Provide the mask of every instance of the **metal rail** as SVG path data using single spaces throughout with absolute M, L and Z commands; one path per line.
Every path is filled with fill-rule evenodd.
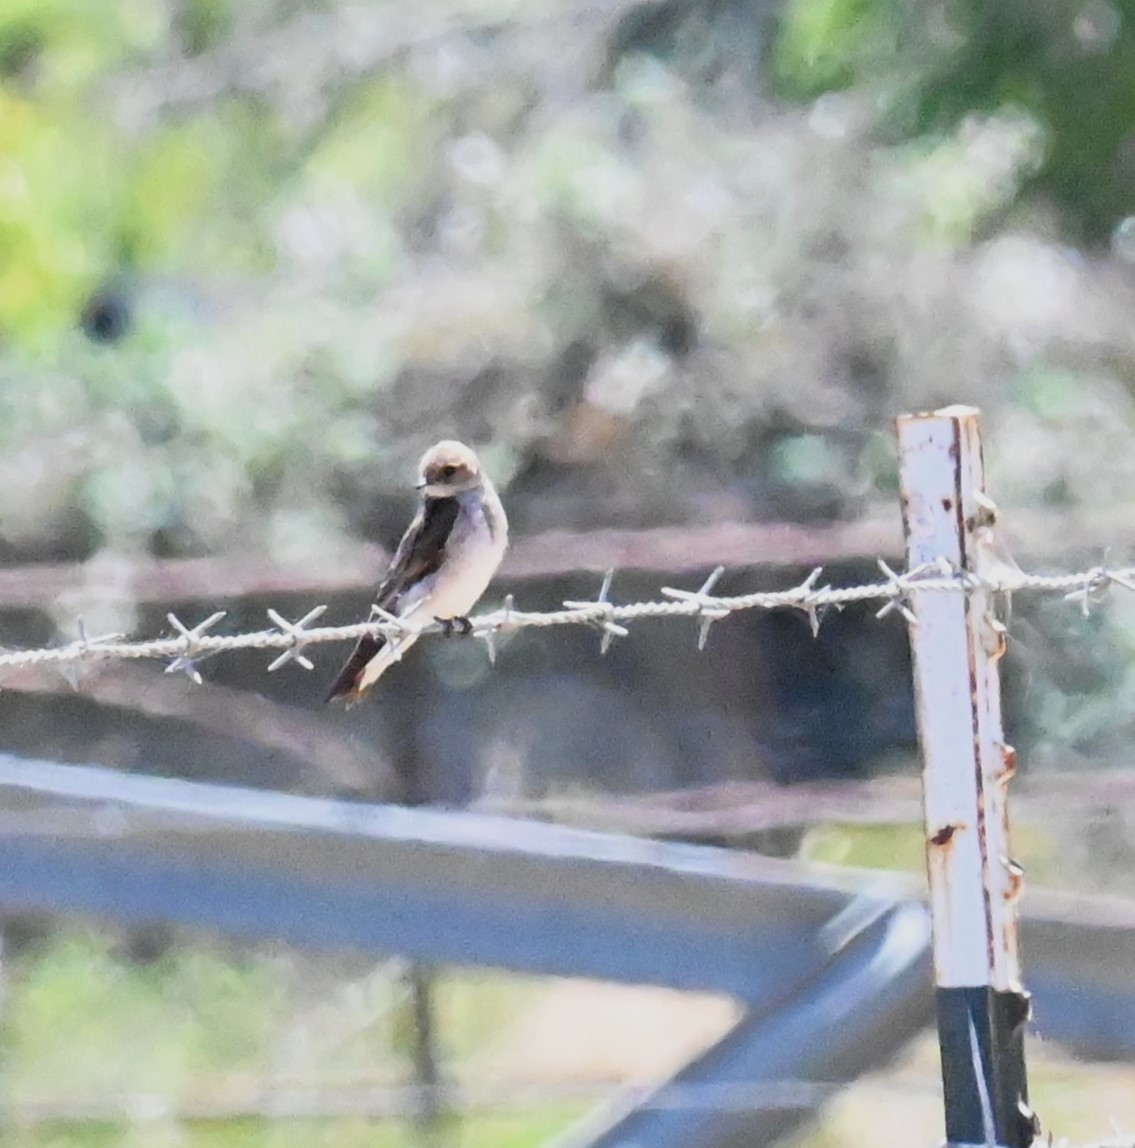
M 275 938 L 312 949 L 399 953 L 429 962 L 496 966 L 524 972 L 591 977 L 728 993 L 747 1003 L 742 1024 L 631 1112 L 606 1116 L 592 1140 L 596 1146 L 692 1144 L 702 1147 L 766 1144 L 812 1116 L 827 1090 L 757 1105 L 682 1106 L 683 1085 L 797 1081 L 842 1084 L 899 1047 L 932 1016 L 929 933 L 915 880 L 833 871 L 714 848 L 658 842 L 486 815 L 345 803 L 0 756 L 0 906 L 86 914 L 122 922 L 174 922 L 247 938 Z M 1125 902 L 1047 897 L 1033 890 L 1022 929 L 1041 1032 L 1091 1053 L 1135 1057 L 1135 908 Z
M 93 767 L 64 766 L 0 756 L 0 904 L 109 916 L 124 921 L 175 921 L 253 938 L 274 937 L 312 948 L 393 952 L 432 962 L 481 965 L 728 993 L 754 1004 L 781 997 L 819 972 L 831 958 L 823 927 L 847 906 L 854 885 L 807 883 L 795 869 L 757 856 L 473 814 L 359 804 L 125 774 Z

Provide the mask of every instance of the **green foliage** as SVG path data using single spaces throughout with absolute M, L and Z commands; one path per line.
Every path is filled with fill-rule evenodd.
M 214 1121 L 174 1125 L 152 1122 L 124 1125 L 45 1126 L 34 1129 L 6 1129 L 5 1142 L 8 1148 L 153 1148 L 167 1144 L 185 1148 L 420 1148 L 423 1134 L 407 1124 L 356 1119 L 306 1120 L 292 1123 L 264 1120 Z M 475 1117 L 463 1122 L 446 1142 L 451 1148 L 527 1148 L 550 1141 L 581 1115 L 576 1109 L 552 1109 L 545 1112 Z
M 78 932 L 58 942 L 36 960 L 21 960 L 17 988 L 8 998 L 2 1030 L 8 1096 L 33 1095 L 48 1081 L 67 1079 L 70 1095 L 95 1097 L 128 1091 L 178 1093 L 203 1072 L 232 1071 L 262 1065 L 269 1034 L 281 1019 L 285 978 L 267 962 L 228 962 L 196 950 L 180 951 L 146 967 L 134 967 L 113 952 L 106 937 Z
M 170 268 L 205 274 L 263 272 L 272 266 L 272 254 L 262 229 L 264 206 L 278 190 L 286 148 L 274 107 L 240 93 L 220 94 L 215 101 L 178 106 L 165 91 L 130 85 L 133 68 L 173 68 L 182 34 L 202 46 L 226 26 L 222 4 L 186 5 L 189 28 L 165 25 L 160 9 L 142 3 L 90 4 L 53 0 L 45 4 L 9 5 L 0 16 L 0 228 L 0 339 L 42 349 L 74 324 L 86 298 L 101 283 L 130 272 Z
M 185 0 L 177 6 L 175 31 L 187 55 L 192 57 L 201 55 L 220 46 L 233 27 L 233 8 L 231 0 Z
M 924 830 L 919 825 L 847 825 L 831 824 L 810 829 L 801 848 L 802 856 L 811 861 L 863 868 L 921 871 L 925 864 Z
M 1130 154 L 1130 128 L 1135 112 L 1135 5 L 1129 0 L 1082 5 L 1016 2 L 997 4 L 973 0 L 950 8 L 952 45 L 918 83 L 913 125 L 918 131 L 953 124 L 972 112 L 1014 105 L 1028 110 L 1044 126 L 1049 142 L 1047 158 L 1036 179 L 1036 187 L 1058 201 L 1076 230 L 1091 241 L 1104 240 L 1132 209 L 1135 173 Z
M 0 153 L 5 161 L 0 177 L 0 249 L 5 257 L 0 265 L 0 331 L 32 341 L 74 319 L 86 294 L 106 267 L 113 265 L 108 225 L 114 197 L 113 161 L 107 135 L 95 117 L 78 117 L 58 127 L 44 111 L 0 89 Z M 83 155 L 82 171 L 76 161 L 77 155 Z
M 1014 109 L 1035 119 L 1045 136 L 1046 152 L 1028 187 L 1059 204 L 1072 233 L 1095 244 L 1107 239 L 1132 209 L 1135 198 L 1135 170 L 1129 137 L 1135 116 L 1135 4 L 1130 0 L 1106 0 L 1076 6 L 1059 2 L 964 0 L 960 3 L 906 4 L 892 0 L 789 0 L 776 49 L 777 77 L 783 93 L 802 99 L 858 83 L 872 87 L 887 106 L 889 132 L 906 137 L 951 132 L 968 117 Z
M 890 0 L 789 0 L 782 10 L 780 32 L 776 40 L 774 61 L 777 81 L 784 94 L 800 99 L 811 99 L 825 92 L 848 86 L 884 55 L 884 42 L 895 39 L 891 31 L 898 14 L 898 5 Z
M 0 335 L 37 341 L 73 321 L 84 295 L 117 260 L 114 218 L 122 190 L 118 136 L 91 98 L 100 78 L 155 40 L 155 20 L 145 5 L 125 2 L 89 6 L 80 0 L 16 1 L 0 11 L 0 254 Z
M 380 968 L 369 978 L 337 985 L 333 979 L 313 996 L 302 968 L 286 955 L 227 955 L 192 945 L 176 945 L 152 963 L 139 964 L 129 959 L 106 933 L 76 929 L 8 958 L 5 1010 L 0 1016 L 0 1052 L 5 1066 L 4 1091 L 15 1114 L 38 1101 L 79 1104 L 129 1096 L 147 1096 L 173 1110 L 250 1081 L 278 1081 L 281 1087 L 404 1079 L 409 1067 L 395 1046 L 400 979 Z M 81 1148 L 174 1142 L 199 1148 L 361 1144 L 406 1148 L 419 1142 L 418 1134 L 402 1122 L 351 1118 L 289 1121 L 266 1119 L 178 1121 L 155 1112 L 133 1123 L 93 1121 L 22 1124 L 17 1116 L 5 1125 L 4 1145 L 26 1148 L 66 1145 Z M 538 982 L 492 975 L 474 977 L 445 973 L 438 977 L 436 1015 L 449 1063 L 464 1063 L 506 1033 L 514 1018 L 539 995 Z M 581 1113 L 578 1105 L 471 1117 L 454 1123 L 454 1145 L 476 1148 L 530 1145 L 557 1133 Z
M 425 191 L 420 184 L 424 173 L 423 159 L 436 149 L 439 123 L 431 117 L 432 108 L 411 83 L 399 77 L 382 76 L 364 81 L 345 94 L 326 133 L 322 136 L 305 166 L 306 176 L 317 186 L 338 182 L 365 196 L 373 206 L 389 210 L 405 207 L 415 193 Z

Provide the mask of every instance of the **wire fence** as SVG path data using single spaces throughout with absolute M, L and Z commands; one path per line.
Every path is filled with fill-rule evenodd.
M 712 624 L 740 611 L 788 608 L 803 611 L 816 634 L 826 611 L 857 603 L 882 602 L 877 618 L 896 611 L 913 625 L 916 618 L 908 603 L 913 592 L 1011 595 L 1032 592 L 1060 594 L 1087 615 L 1114 585 L 1135 592 L 1135 567 L 1112 568 L 1097 566 L 1074 573 L 1029 574 L 999 560 L 990 574 L 958 569 L 944 560 L 899 572 L 880 559 L 881 581 L 841 587 L 820 584 L 824 568 L 816 567 L 799 585 L 786 589 L 719 597 L 712 591 L 726 569 L 719 565 L 697 590 L 663 587 L 661 600 L 618 604 L 609 600 L 614 571 L 608 571 L 596 600 L 563 602 L 563 609 L 545 612 L 518 611 L 510 594 L 500 609 L 471 618 L 461 632 L 485 641 L 490 659 L 495 661 L 498 637 L 521 629 L 582 624 L 598 629 L 603 654 L 615 638 L 628 636 L 627 624 L 644 618 L 689 617 L 698 620 L 698 649 L 704 648 Z M 0 651 L 0 670 L 47 665 L 70 665 L 89 660 L 167 659 L 167 672 L 183 671 L 199 683 L 198 662 L 216 654 L 248 649 L 281 651 L 266 667 L 270 673 L 293 661 L 308 670 L 314 666 L 302 651 L 320 643 L 353 641 L 365 636 L 453 633 L 453 625 L 441 622 L 415 623 L 413 618 L 399 618 L 374 605 L 369 621 L 341 626 L 314 626 L 328 608 L 320 604 L 294 622 L 269 607 L 272 628 L 236 634 L 209 633 L 227 616 L 222 610 L 189 627 L 174 612 L 166 615 L 175 634 L 159 638 L 131 639 L 121 634 L 89 635 L 80 618 L 77 639 L 58 646 Z
M 908 570 L 895 570 L 880 558 L 878 579 L 854 585 L 826 585 L 822 566 L 789 588 L 721 595 L 721 565 L 696 589 L 661 587 L 657 601 L 613 602 L 613 571 L 608 571 L 596 597 L 544 612 L 519 611 L 511 594 L 499 609 L 449 623 L 373 609 L 369 620 L 345 626 L 319 625 L 328 608 L 319 604 L 295 621 L 270 608 L 268 629 L 220 634 L 221 610 L 190 626 L 170 612 L 168 634 L 153 639 L 89 633 L 80 620 L 77 640 L 37 649 L 0 650 L 0 671 L 50 665 L 65 671 L 95 660 L 156 659 L 200 682 L 199 662 L 230 650 L 271 650 L 270 672 L 292 663 L 314 669 L 305 652 L 317 644 L 387 636 L 461 633 L 483 640 L 492 660 L 500 637 L 529 628 L 579 624 L 597 632 L 601 653 L 641 618 L 692 618 L 701 650 L 713 624 L 743 610 L 799 611 L 817 634 L 827 611 L 860 604 L 909 622 L 923 769 L 927 867 L 934 924 L 933 966 L 948 1141 L 1027 1148 L 1037 1136 L 1025 1075 L 1024 1036 L 1030 1008 L 1017 953 L 1017 906 L 1023 871 L 1009 851 L 1007 795 L 1017 756 L 1003 738 L 998 665 L 1008 604 L 1014 594 L 1056 594 L 1087 615 L 1115 586 L 1135 591 L 1135 567 L 1096 566 L 1068 573 L 1025 573 L 999 548 L 994 506 L 985 494 L 976 411 L 953 408 L 899 420 Z M 530 883 L 543 859 L 548 883 L 536 900 L 564 905 L 569 852 L 542 839 L 548 828 L 511 825 L 513 848 L 500 851 L 501 826 L 493 826 L 493 851 L 459 831 L 369 827 L 358 840 L 398 861 L 374 865 L 374 873 L 399 873 L 390 886 L 367 881 L 360 912 L 341 899 L 361 888 L 357 868 L 335 896 L 307 881 L 297 863 L 304 830 L 323 821 L 286 822 L 287 844 L 262 872 L 258 861 L 273 853 L 266 821 L 245 809 L 237 823 L 254 829 L 259 854 L 241 838 L 212 837 L 202 853 L 192 827 L 183 824 L 195 879 L 213 892 L 192 900 L 191 923 L 203 924 L 202 900 L 226 922 L 236 916 L 219 903 L 225 892 L 239 900 L 242 928 L 247 929 L 250 903 L 263 910 L 284 889 L 291 938 L 304 936 L 295 919 L 326 937 L 320 913 L 329 905 L 383 951 L 410 950 L 419 960 L 367 1015 L 391 1030 L 382 1072 L 327 1081 L 316 1058 L 298 1088 L 292 1060 L 288 1079 L 266 1078 L 242 1095 L 228 1093 L 198 1106 L 163 1105 L 177 1119 L 407 1117 L 436 1130 L 447 1112 L 519 1106 L 520 1085 L 499 1067 L 484 1075 L 454 1073 L 436 1038 L 432 991 L 440 964 L 455 957 L 507 964 L 493 944 L 521 935 L 530 962 L 540 928 L 555 960 L 518 969 L 563 972 L 563 952 L 572 953 L 570 972 L 636 979 L 644 971 L 602 962 L 647 959 L 650 979 L 667 963 L 617 939 L 577 946 L 578 915 L 536 913 L 537 926 L 516 928 L 519 900 L 497 899 L 508 884 L 494 878 L 487 863 L 518 864 Z M 865 1054 L 887 1033 L 903 1044 L 926 1019 L 923 1008 L 894 1011 L 897 956 L 914 993 L 921 993 L 929 950 L 922 910 L 908 906 L 884 912 L 872 897 L 870 926 L 881 925 L 871 944 L 823 946 L 823 980 L 809 976 L 780 1018 L 754 1007 L 708 1055 L 701 1055 L 659 1088 L 624 1089 L 624 1108 L 608 1131 L 586 1132 L 588 1145 L 675 1142 L 673 1130 L 700 1117 L 706 1143 L 724 1143 L 730 1123 L 757 1130 L 744 1138 L 767 1143 L 862 1072 Z M 35 808 L 16 807 L 8 843 L 19 863 L 0 866 L 7 879 L 33 881 L 38 896 L 58 857 L 84 860 L 80 883 L 63 874 L 67 898 L 142 889 L 152 898 L 159 880 L 181 881 L 177 837 L 139 831 L 128 841 L 116 821 L 110 843 L 100 803 L 96 834 L 67 838 Z M 24 1118 L 92 1120 L 146 1108 L 133 1084 L 66 1108 L 25 1107 Z M 428 902 L 435 865 L 450 869 L 460 847 L 477 860 L 463 867 L 493 892 L 482 899 L 471 878 L 462 888 L 473 914 L 454 915 L 447 885 L 442 901 Z M 741 962 L 705 963 L 756 986 L 771 967 L 754 946 L 758 937 L 779 955 L 786 946 L 761 913 L 759 927 L 744 943 Z M 697 939 L 676 937 L 674 919 L 654 931 L 700 964 L 709 926 L 693 912 L 707 895 L 700 883 L 681 918 Z M 824 1021 L 839 1000 L 840 1030 L 819 1033 L 814 1072 L 803 1071 L 799 1041 L 807 1018 Z M 591 1100 L 594 1076 L 581 1091 L 562 1058 L 542 1084 L 568 1084 L 551 1103 Z M 613 846 L 604 846 L 605 880 L 598 922 L 617 923 L 628 915 L 611 911 Z M 591 898 L 594 844 L 578 845 L 582 891 Z M 667 880 L 670 894 L 679 873 L 709 873 L 711 861 L 685 856 Z M 625 884 L 638 921 L 644 884 L 637 873 Z M 130 809 L 135 817 L 169 783 L 147 778 L 149 796 Z M 123 882 L 123 856 L 153 869 Z M 77 795 L 73 769 L 61 789 L 69 816 Z M 512 1066 L 531 1071 L 533 1043 L 513 1055 Z M 327 869 L 323 842 L 311 836 L 315 872 Z M 416 1083 L 405 1087 L 391 1068 L 411 1061 Z M 209 797 L 210 825 L 234 797 Z M 112 881 L 90 879 L 102 862 L 114 866 Z M 679 987 L 715 987 L 684 973 Z M 820 925 L 819 935 L 829 938 L 842 913 Z M 738 874 L 728 867 L 724 888 L 734 896 Z M 179 790 L 173 808 L 187 817 L 186 791 Z M 737 906 L 730 900 L 729 933 L 733 945 Z M 398 911 L 383 912 L 379 894 L 392 897 Z M 415 1026 L 412 1048 L 402 1048 L 409 1021 Z M 171 913 L 172 897 L 158 895 L 162 915 Z M 209 879 L 207 862 L 218 864 L 222 880 Z M 566 1002 L 578 1027 L 579 998 Z M 272 871 L 286 860 L 288 883 Z M 562 1033 L 564 1012 L 548 1011 Z M 486 1012 L 502 1011 L 487 991 Z M 377 922 L 404 932 L 379 934 Z M 318 1043 L 306 1033 L 297 1048 Z M 652 846 L 647 865 L 661 864 Z M 510 929 L 492 925 L 500 913 Z

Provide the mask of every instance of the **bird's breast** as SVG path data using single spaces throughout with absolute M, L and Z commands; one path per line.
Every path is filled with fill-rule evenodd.
M 463 510 L 446 545 L 445 558 L 440 569 L 432 576 L 427 609 L 434 618 L 449 618 L 466 616 L 485 592 L 503 557 L 506 541 L 503 531 L 491 532 L 483 509 L 479 507 L 471 513 Z

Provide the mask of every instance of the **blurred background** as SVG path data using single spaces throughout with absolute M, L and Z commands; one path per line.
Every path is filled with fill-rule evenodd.
M 442 436 L 472 442 L 504 494 L 516 543 L 485 605 L 511 592 L 526 610 L 592 596 L 610 566 L 616 601 L 656 598 L 662 585 L 695 586 L 722 561 L 722 593 L 794 585 L 816 564 L 837 584 L 874 579 L 876 557 L 902 557 L 892 420 L 900 413 L 960 401 L 983 408 L 988 469 L 1012 554 L 1030 571 L 1124 563 L 1135 534 L 1135 0 L 402 0 L 0 0 L 0 642 L 17 648 L 118 631 L 152 635 L 225 609 L 218 633 L 264 628 L 267 605 L 294 617 L 327 602 L 329 623 L 358 620 L 413 507 L 414 465 L 423 448 Z M 493 668 L 481 643 L 423 642 L 369 703 L 347 714 L 319 703 L 345 648 L 319 647 L 312 676 L 291 667 L 271 677 L 255 651 L 204 662 L 204 685 L 137 663 L 6 674 L 0 698 L 0 751 L 54 761 L 343 798 L 424 801 L 851 864 L 918 870 L 922 862 L 909 656 L 903 622 L 865 607 L 829 615 L 815 640 L 804 617 L 780 612 L 731 616 L 699 655 L 689 621 L 642 622 L 603 659 L 592 631 L 527 631 L 508 637 Z M 401 965 L 253 950 L 172 929 L 131 930 L 8 913 L 0 1046 L 3 1142 L 17 1145 L 415 1143 L 427 1134 L 404 1119 L 349 1115 L 349 1089 L 413 1076 L 420 985 Z M 1118 596 L 1086 616 L 1058 598 L 1014 601 L 1005 719 L 1022 758 L 1019 849 L 1033 881 L 1085 891 L 1122 891 L 1135 876 L 1135 840 L 1121 796 L 1135 727 L 1135 597 Z M 544 1144 L 613 1084 L 664 1073 L 729 1026 L 732 1005 L 636 989 L 441 971 L 431 985 L 442 1055 L 477 1085 L 537 1077 L 533 1103 L 492 1103 L 445 1124 L 450 1141 L 473 1145 Z M 1135 1122 L 1129 1070 L 1076 1067 L 1049 1046 L 1058 1135 L 1107 1135 L 1107 1117 Z M 813 1143 L 839 1145 L 857 1138 L 855 1106 L 928 1097 L 921 1139 L 940 1138 L 932 1045 L 830 1110 Z M 329 1108 L 321 1121 L 270 1119 L 273 1098 L 292 1087 L 323 1088 Z M 833 795 L 822 816 L 790 797 L 800 783 Z

